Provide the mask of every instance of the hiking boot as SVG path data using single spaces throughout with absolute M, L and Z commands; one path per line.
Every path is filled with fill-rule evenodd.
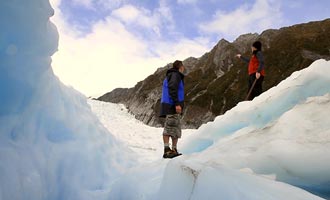
M 164 147 L 164 151 L 163 158 L 168 158 L 168 155 L 173 151 L 169 148 L 171 147 Z
M 172 152 L 173 151 L 178 155 L 182 155 L 182 153 L 179 153 L 176 148 L 173 148 Z
M 164 149 L 164 153 L 163 158 L 174 158 L 174 157 L 182 155 L 182 154 L 177 152 L 177 149 L 173 148 L 175 149 L 172 150 L 168 147 Z

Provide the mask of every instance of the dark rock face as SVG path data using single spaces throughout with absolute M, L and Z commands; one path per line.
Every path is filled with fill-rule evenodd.
M 329 37 L 330 29 L 330 19 L 327 20 L 297 25 L 276 30 L 266 30 L 261 35 L 255 34 L 246 34 L 239 37 L 232 43 L 223 39 L 208 53 L 197 59 L 191 57 L 183 61 L 186 67 L 185 90 L 186 94 L 185 101 L 186 106 L 184 111 L 183 120 L 183 126 L 186 128 L 197 128 L 204 123 L 211 121 L 217 116 L 223 114 L 245 98 L 247 91 L 247 64 L 234 57 L 238 52 L 247 57 L 251 55 L 250 45 L 256 40 L 260 40 L 263 44 L 263 52 L 265 60 L 266 74 L 264 85 L 264 90 L 271 88 L 289 76 L 295 71 L 308 67 L 312 62 L 318 59 L 330 59 L 330 41 Z M 128 108 L 138 119 L 151 126 L 161 126 L 162 123 L 158 116 L 159 112 L 162 82 L 165 77 L 166 70 L 170 68 L 171 64 L 158 69 L 156 72 L 137 84 L 134 88 L 126 89 L 116 89 L 98 98 L 98 100 L 116 103 L 124 103 Z

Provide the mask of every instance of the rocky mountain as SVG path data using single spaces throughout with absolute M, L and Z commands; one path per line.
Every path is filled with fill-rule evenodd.
M 300 70 L 308 66 L 314 61 L 321 58 L 330 60 L 330 19 L 325 20 L 296 25 L 275 30 L 267 30 L 260 34 L 246 34 L 239 37 L 232 43 L 222 39 L 218 43 L 210 52 L 206 53 L 200 58 L 188 58 L 183 61 L 187 69 L 185 81 L 186 100 L 185 101 L 186 105 L 183 116 L 183 126 L 186 128 L 196 128 L 222 114 L 233 107 L 239 102 L 245 99 L 247 92 L 247 64 L 235 57 L 238 52 L 247 57 L 251 55 L 250 45 L 256 40 L 260 40 L 263 44 L 263 52 L 265 60 L 266 74 L 264 85 L 264 91 L 276 85 L 295 71 Z M 162 122 L 158 116 L 160 104 L 161 89 L 166 70 L 170 68 L 172 64 L 169 64 L 164 67 L 157 69 L 155 73 L 149 76 L 144 80 L 139 82 L 132 88 L 118 88 L 98 98 L 98 100 L 116 103 L 122 103 L 140 120 L 149 125 L 156 126 L 160 126 Z

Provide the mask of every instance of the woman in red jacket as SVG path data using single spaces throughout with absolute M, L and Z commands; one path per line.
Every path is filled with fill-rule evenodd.
M 237 57 L 248 63 L 249 84 L 249 88 L 248 90 L 249 92 L 251 88 L 255 79 L 257 79 L 256 83 L 249 97 L 248 96 L 248 100 L 251 100 L 262 93 L 262 84 L 264 79 L 265 73 L 264 66 L 264 62 L 263 55 L 261 51 L 262 45 L 260 41 L 257 41 L 252 44 L 251 51 L 252 49 L 252 55 L 250 59 L 244 57 L 237 53 Z

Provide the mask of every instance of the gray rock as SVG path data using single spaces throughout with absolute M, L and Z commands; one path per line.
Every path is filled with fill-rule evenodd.
M 250 45 L 256 40 L 260 40 L 263 44 L 263 51 L 266 67 L 266 75 L 264 85 L 264 90 L 271 88 L 287 77 L 291 75 L 294 71 L 302 69 L 310 65 L 314 60 L 322 58 L 326 59 L 330 59 L 330 42 L 329 38 L 330 26 L 330 19 L 322 21 L 313 22 L 282 28 L 278 30 L 273 29 L 264 31 L 262 34 L 245 34 L 238 37 L 235 41 L 231 43 L 223 39 L 219 41 L 211 51 L 198 58 L 191 57 L 184 60 L 184 64 L 186 67 L 185 90 L 186 88 L 185 107 L 183 117 L 183 128 L 197 128 L 204 123 L 214 120 L 215 117 L 224 113 L 233 107 L 239 102 L 245 99 L 247 91 L 247 65 L 235 57 L 238 52 L 248 57 L 251 55 Z M 149 76 L 144 80 L 139 82 L 132 88 L 118 88 L 98 98 L 99 100 L 125 104 L 128 108 L 138 119 L 151 126 L 162 126 L 162 120 L 158 117 L 160 104 L 162 82 L 165 77 L 166 70 L 170 68 L 173 64 L 168 64 L 165 66 L 157 69 L 155 73 Z

